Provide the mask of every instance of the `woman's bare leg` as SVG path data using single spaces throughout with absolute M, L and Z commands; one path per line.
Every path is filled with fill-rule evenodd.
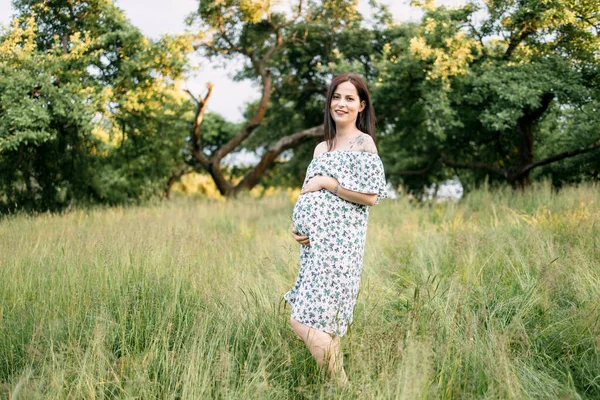
M 341 351 L 340 338 L 339 336 L 333 336 L 329 347 L 330 357 L 328 365 L 328 369 L 330 376 L 333 376 L 339 383 L 346 384 L 348 381 L 345 371 L 343 367 L 343 352 Z
M 341 352 L 340 337 L 331 335 L 327 333 L 309 327 L 290 317 L 290 322 L 295 332 L 305 343 L 321 369 L 327 364 L 327 369 L 329 376 L 334 377 L 342 383 L 347 383 L 347 377 L 343 365 L 343 353 Z

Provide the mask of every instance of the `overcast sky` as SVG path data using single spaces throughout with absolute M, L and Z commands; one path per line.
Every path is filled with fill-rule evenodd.
M 197 95 L 205 92 L 205 83 L 209 81 L 216 85 L 209 103 L 208 110 L 220 113 L 228 119 L 234 121 L 240 121 L 244 104 L 258 98 L 260 89 L 247 82 L 234 82 L 230 77 L 236 70 L 237 65 L 230 63 L 226 69 L 217 69 L 210 65 L 201 63 L 199 58 L 195 56 L 194 61 L 199 63 L 200 69 L 185 82 L 188 90 Z M 123 9 L 130 20 L 146 35 L 156 39 L 167 33 L 173 34 L 185 31 L 184 18 L 198 7 L 198 0 L 116 0 L 116 4 Z M 422 15 L 421 10 L 409 6 L 410 0 L 381 0 L 380 2 L 389 5 L 394 17 L 397 21 L 417 21 Z M 8 24 L 14 12 L 8 0 L 0 0 L 0 23 Z M 464 3 L 464 0 L 437 0 L 437 4 L 455 5 Z M 359 9 L 363 14 L 369 9 L 367 0 L 359 0 Z

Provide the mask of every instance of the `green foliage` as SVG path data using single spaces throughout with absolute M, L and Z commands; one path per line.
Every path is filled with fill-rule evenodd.
M 29 210 L 57 210 L 73 205 L 99 202 L 112 204 L 139 200 L 162 193 L 164 184 L 184 146 L 193 110 L 191 104 L 177 85 L 188 70 L 187 53 L 192 50 L 190 39 L 185 36 L 165 37 L 153 42 L 143 36 L 110 1 L 78 2 L 61 2 L 20 1 L 15 3 L 20 15 L 13 21 L 12 27 L 2 33 L 0 53 L 1 86 L 0 135 L 0 212 L 22 209 Z
M 244 149 L 262 154 L 266 148 L 281 138 L 299 131 L 319 125 L 323 122 L 324 94 L 333 75 L 348 70 L 358 72 L 370 78 L 375 75 L 371 60 L 372 54 L 378 47 L 377 31 L 369 29 L 362 24 L 362 17 L 357 11 L 355 2 L 339 1 L 313 2 L 303 3 L 302 13 L 297 10 L 297 3 L 293 3 L 288 15 L 263 12 L 260 20 L 249 18 L 242 3 L 208 2 L 201 3 L 200 14 L 189 21 L 199 23 L 199 17 L 204 17 L 203 24 L 197 28 L 206 33 L 204 54 L 212 60 L 227 59 L 235 55 L 219 51 L 228 45 L 227 40 L 233 43 L 241 43 L 236 47 L 247 54 L 248 60 L 259 60 L 275 41 L 276 37 L 273 31 L 265 28 L 273 21 L 285 24 L 282 34 L 283 47 L 269 58 L 267 65 L 273 84 L 266 115 L 262 122 L 242 144 Z M 308 140 L 306 144 L 284 154 L 292 160 L 275 164 L 267 176 L 262 177 L 263 183 L 296 186 L 312 156 L 312 151 L 318 140 Z M 250 61 L 236 74 L 236 79 L 259 79 L 259 74 L 255 62 Z M 258 101 L 248 105 L 245 116 L 249 120 L 255 113 Z M 215 26 L 224 19 L 224 33 L 216 30 Z M 250 48 L 245 35 L 253 35 Z M 235 29 L 241 25 L 244 29 Z
M 82 71 L 85 67 L 82 55 L 90 50 L 89 38 L 77 36 L 73 38 L 73 46 L 69 54 L 64 56 L 58 47 L 45 54 L 36 51 L 36 25 L 30 18 L 22 29 L 14 22 L 13 28 L 3 35 L 0 45 L 0 128 L 0 210 L 16 208 L 35 209 L 55 209 L 69 202 L 72 197 L 86 198 L 93 190 L 93 173 L 98 159 L 92 153 L 100 142 L 92 136 L 93 91 L 82 82 Z
M 374 23 L 368 24 L 357 10 L 357 2 L 334 0 L 285 3 L 248 0 L 202 1 L 187 21 L 199 28 L 196 35 L 166 36 L 156 41 L 144 37 L 111 0 L 75 1 L 14 0 L 18 16 L 0 35 L 0 213 L 18 209 L 57 210 L 77 204 L 135 202 L 162 194 L 170 174 L 198 164 L 190 152 L 195 104 L 182 94 L 180 83 L 191 69 L 187 56 L 195 47 L 211 62 L 245 61 L 234 78 L 273 82 L 265 116 L 235 151 L 246 150 L 262 155 L 269 146 L 286 136 L 323 123 L 324 94 L 333 75 L 347 71 L 359 72 L 369 81 L 378 118 L 379 148 L 392 184 L 403 184 L 410 192 L 421 192 L 424 187 L 458 176 L 467 191 L 485 182 L 523 186 L 531 180 L 551 176 L 557 186 L 599 177 L 598 148 L 576 152 L 598 143 L 600 89 L 598 0 L 515 0 L 474 1 L 458 8 L 436 7 L 431 0 L 414 1 L 426 11 L 421 23 L 393 23 L 388 8 L 371 0 Z M 295 149 L 286 151 L 262 180 L 269 185 L 298 186 L 318 139 L 310 139 Z M 208 112 L 200 129 L 203 154 L 210 156 L 242 128 Z M 248 104 L 244 117 L 250 122 L 257 114 L 259 102 Z
M 541 154 L 550 156 L 555 149 L 566 148 L 574 143 L 582 145 L 589 143 L 590 139 L 597 136 L 600 123 L 600 115 L 595 104 L 591 103 L 580 107 L 562 107 L 558 110 L 553 108 L 552 112 L 556 114 L 553 118 L 549 118 L 540 128 L 540 136 L 543 135 L 539 150 Z M 596 180 L 600 178 L 600 158 L 597 151 L 566 159 L 542 167 L 533 173 L 535 178 L 550 177 L 554 185 L 560 187 L 566 184 L 574 184 L 591 178 Z
M 392 181 L 404 183 L 410 190 L 418 192 L 425 186 L 457 174 L 466 188 L 476 187 L 487 179 L 492 182 L 526 183 L 529 179 L 529 166 L 536 162 L 569 150 L 578 150 L 599 141 L 597 119 L 588 120 L 587 129 L 575 133 L 569 129 L 581 124 L 589 113 L 580 110 L 598 109 L 600 64 L 594 54 L 599 44 L 598 36 L 591 34 L 598 27 L 597 2 L 552 2 L 532 0 L 523 2 L 495 1 L 482 5 L 477 1 L 455 9 L 433 6 L 431 2 L 424 2 L 426 12 L 420 25 L 413 32 L 394 38 L 401 29 L 394 27 L 390 29 L 389 49 L 378 63 L 380 70 L 376 109 L 385 115 L 386 155 L 400 176 L 392 176 Z M 570 171 L 556 172 L 561 168 L 555 164 L 553 176 L 563 181 Z M 474 15 L 481 7 L 485 7 L 485 17 L 476 22 Z M 580 173 L 575 180 L 594 177 L 598 175 Z M 580 156 L 576 164 L 590 166 L 589 162 L 581 164 L 585 156 Z M 532 176 L 539 177 L 547 168 Z M 412 175 L 405 171 L 421 171 Z

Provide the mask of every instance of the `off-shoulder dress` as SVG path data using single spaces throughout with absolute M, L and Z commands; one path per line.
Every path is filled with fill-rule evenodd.
M 300 245 L 300 266 L 297 279 L 291 290 L 284 294 L 284 298 L 292 307 L 292 317 L 303 324 L 322 331 L 339 336 L 344 336 L 353 319 L 353 313 L 359 290 L 367 228 L 370 207 L 348 201 L 324 189 L 300 195 L 294 207 L 292 215 L 293 226 L 298 234 L 309 236 L 310 246 Z M 377 194 L 376 204 L 386 196 L 386 183 L 382 161 L 377 154 L 366 151 L 337 150 L 317 155 L 309 164 L 303 186 L 313 177 L 317 175 L 329 176 L 336 178 L 342 187 L 357 192 Z

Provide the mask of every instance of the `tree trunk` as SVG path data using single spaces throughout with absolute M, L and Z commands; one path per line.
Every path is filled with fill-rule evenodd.
M 164 193 L 164 198 L 168 200 L 170 197 L 172 187 L 177 180 L 182 176 L 190 172 L 191 168 L 187 167 L 185 167 L 172 174 L 167 183 Z
M 534 142 L 533 133 L 533 122 L 530 118 L 521 117 L 517 125 L 517 131 L 519 138 L 517 165 L 517 170 L 520 171 L 523 167 L 532 163 L 534 158 L 533 153 Z M 531 184 L 529 177 L 530 170 L 514 175 L 512 183 L 513 187 L 523 189 Z
M 282 138 L 272 145 L 269 148 L 261 158 L 258 164 L 244 176 L 244 177 L 233 189 L 234 196 L 242 190 L 250 190 L 259 183 L 260 179 L 264 174 L 273 164 L 278 156 L 284 151 L 288 149 L 294 148 L 307 141 L 314 138 L 319 138 L 324 136 L 324 129 L 322 124 L 314 127 L 300 131 Z
M 509 181 L 514 187 L 523 189 L 531 184 L 529 177 L 531 170 L 526 168 L 533 163 L 534 155 L 534 129 L 535 125 L 544 115 L 554 98 L 554 93 L 545 93 L 542 97 L 539 107 L 525 111 L 524 115 L 519 118 L 517 122 L 518 146 L 517 164 L 515 170 L 516 172 L 509 177 Z

